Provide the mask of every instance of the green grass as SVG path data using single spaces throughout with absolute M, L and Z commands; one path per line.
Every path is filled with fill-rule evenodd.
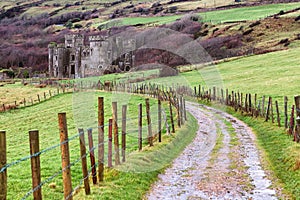
M 204 22 L 221 23 L 231 21 L 252 20 L 256 20 L 267 17 L 267 16 L 275 14 L 282 10 L 287 11 L 295 8 L 300 7 L 300 3 L 299 2 L 295 3 L 274 4 L 258 6 L 237 8 L 232 9 L 222 10 L 200 13 L 199 14 L 203 19 Z M 115 20 L 111 20 L 100 23 L 95 24 L 92 26 L 98 27 L 96 26 L 107 24 L 106 28 L 113 26 L 130 25 L 143 24 L 158 25 L 165 24 L 173 22 L 177 19 L 181 18 L 184 15 L 171 15 L 173 16 L 151 17 L 134 17 L 120 18 Z
M 188 123 L 183 126 L 175 135 L 169 136 L 164 136 L 162 143 L 154 146 L 151 150 L 148 148 L 141 152 L 134 152 L 126 163 L 120 167 L 120 171 L 113 169 L 108 171 L 107 175 L 105 178 L 104 183 L 91 187 L 92 194 L 88 196 L 85 196 L 83 190 L 74 198 L 77 199 L 129 199 L 127 200 L 136 199 L 142 199 L 145 194 L 149 189 L 152 183 L 157 179 L 157 175 L 163 171 L 170 163 L 173 159 L 177 157 L 186 146 L 191 142 L 195 135 L 198 126 L 196 120 L 190 115 L 188 115 Z
M 205 21 L 211 21 L 214 23 L 221 23 L 231 21 L 252 20 L 256 20 L 267 17 L 267 16 L 275 14 L 282 10 L 287 11 L 295 8 L 300 7 L 300 3 L 298 2 L 296 3 L 274 4 L 258 6 L 248 7 L 237 8 L 225 10 L 207 12 L 203 13 L 200 13 L 200 15 L 204 20 Z
M 46 92 L 47 96 L 48 99 L 49 95 L 49 90 L 55 90 L 57 89 L 49 88 L 37 88 L 33 86 L 29 85 L 25 86 L 20 83 L 22 82 L 17 82 L 14 84 L 7 84 L 1 87 L 0 88 L 0 105 L 5 104 L 14 104 L 15 101 L 17 101 L 17 104 L 22 104 L 24 99 L 25 98 L 28 103 L 30 102 L 31 98 L 32 98 L 34 102 L 38 101 L 37 95 L 39 94 L 41 99 L 44 99 L 44 92 Z
M 259 146 L 264 149 L 265 154 L 264 157 L 264 162 L 266 162 L 268 166 L 269 170 L 272 170 L 272 174 L 276 177 L 273 181 L 275 181 L 275 186 L 279 186 L 284 187 L 283 193 L 287 194 L 287 195 L 292 197 L 292 199 L 299 199 L 300 194 L 300 190 L 298 186 L 300 183 L 300 172 L 299 167 L 300 159 L 299 154 L 300 144 L 292 142 L 292 138 L 285 134 L 282 128 L 279 128 L 269 123 L 264 122 L 262 118 L 256 119 L 249 117 L 243 116 L 239 113 L 235 113 L 231 109 L 229 112 L 242 120 L 250 126 L 257 136 Z
M 56 116 L 60 112 L 67 112 L 67 117 L 69 137 L 73 136 L 77 134 L 77 128 L 85 128 L 94 127 L 94 144 L 96 144 L 97 138 L 97 128 L 96 98 L 99 96 L 104 96 L 105 114 L 105 124 L 107 124 L 109 118 L 111 118 L 111 101 L 118 101 L 118 115 L 120 120 L 121 112 L 121 107 L 124 103 L 128 105 L 127 125 L 128 127 L 127 147 L 128 153 L 137 150 L 137 125 L 137 107 L 139 103 L 145 104 L 144 97 L 138 96 L 132 96 L 119 93 L 110 94 L 110 93 L 91 92 L 87 93 L 64 94 L 52 98 L 52 99 L 36 105 L 0 114 L 0 128 L 7 131 L 7 164 L 29 155 L 28 131 L 34 129 L 38 129 L 40 133 L 40 149 L 43 150 L 59 143 L 58 117 Z M 8 199 L 14 198 L 19 199 L 23 197 L 31 188 L 31 180 L 30 161 L 26 160 L 14 166 L 8 168 Z M 41 155 L 41 167 L 42 181 L 46 181 L 50 177 L 61 169 L 60 147 L 57 147 Z M 62 179 L 60 174 L 52 180 L 46 183 L 43 187 L 43 197 L 46 199 L 58 199 L 62 198 Z M 70 143 L 71 162 L 75 162 L 79 157 L 79 142 L 77 136 Z M 74 186 L 78 185 L 82 177 L 81 172 L 81 166 L 80 162 L 72 166 L 72 178 Z M 157 129 L 157 111 L 156 100 L 150 100 L 153 126 L 152 127 L 155 133 Z M 147 127 L 143 126 L 143 139 L 147 134 Z M 143 117 L 143 124 L 147 120 Z M 167 116 L 169 111 L 166 111 Z

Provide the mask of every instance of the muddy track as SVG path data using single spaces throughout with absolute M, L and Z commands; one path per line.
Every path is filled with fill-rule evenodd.
M 160 174 L 158 182 L 154 183 L 150 191 L 145 197 L 150 200 L 163 199 L 268 199 L 277 199 L 275 189 L 271 188 L 271 181 L 268 179 L 267 174 L 263 169 L 260 159 L 260 155 L 255 142 L 256 139 L 250 128 L 244 123 L 230 115 L 222 111 L 194 103 L 189 102 L 186 107 L 189 112 L 198 120 L 199 128 L 196 136 L 192 143 L 186 147 L 179 157 L 175 159 L 171 167 L 166 169 L 164 174 Z

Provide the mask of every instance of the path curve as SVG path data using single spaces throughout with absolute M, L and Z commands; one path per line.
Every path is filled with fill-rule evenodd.
M 162 199 L 166 200 L 177 199 L 265 199 L 270 200 L 277 199 L 275 189 L 270 188 L 272 183 L 267 177 L 266 173 L 262 168 L 259 151 L 257 149 L 255 141 L 256 139 L 254 134 L 246 124 L 232 116 L 222 111 L 203 105 L 191 102 L 187 102 L 186 109 L 198 120 L 199 128 L 196 136 L 191 144 L 187 146 L 181 154 L 175 159 L 170 167 L 166 169 L 164 174 L 159 174 L 159 180 L 153 184 L 152 188 L 146 196 L 146 199 L 153 200 Z

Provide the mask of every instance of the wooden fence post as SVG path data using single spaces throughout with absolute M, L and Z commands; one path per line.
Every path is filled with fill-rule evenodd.
M 108 134 L 108 166 L 110 169 L 113 165 L 112 164 L 112 119 L 109 119 L 109 123 Z
M 278 102 L 276 99 L 275 104 L 276 108 L 277 118 L 278 127 L 281 127 L 280 118 L 279 107 L 278 106 Z
M 261 111 L 263 118 L 265 115 L 265 96 L 263 96 L 262 99 L 262 106 Z
M 87 160 L 86 147 L 85 143 L 84 130 L 82 129 L 78 129 L 79 135 L 80 152 L 82 164 L 82 170 L 84 183 L 85 193 L 87 195 L 91 194 L 90 193 L 90 187 L 89 180 L 88 175 L 89 177 L 87 166 Z
M 127 105 L 123 105 L 122 108 L 122 162 L 125 162 L 126 144 L 126 121 L 127 121 L 126 119 Z
M 300 138 L 300 96 L 294 96 L 296 113 L 296 124 L 295 139 L 296 142 L 299 142 Z
M 180 121 L 181 123 L 179 124 L 183 125 L 184 123 L 184 119 L 183 104 L 183 98 L 182 94 L 179 98 L 179 102 L 180 116 Z
M 146 113 L 147 117 L 148 133 L 148 140 L 149 146 L 153 146 L 153 142 L 152 129 L 151 119 L 150 110 L 149 98 L 146 98 Z
M 293 135 L 294 127 L 294 105 L 292 105 L 291 113 L 289 127 L 289 134 L 292 135 Z
M 104 100 L 103 102 L 104 98 L 102 97 L 98 97 L 98 172 L 99 182 L 103 181 L 104 173 Z
M 269 119 L 269 115 L 272 102 L 272 98 L 270 96 L 269 99 L 266 113 L 265 121 L 267 122 Z
M 142 104 L 139 104 L 138 109 L 138 148 L 140 152 L 142 149 Z
M 40 98 L 39 94 L 37 94 L 38 100 L 38 102 L 40 102 Z
M 118 121 L 117 112 L 117 102 L 112 102 L 112 109 L 113 117 L 112 115 L 113 123 L 114 140 L 115 159 L 115 165 L 119 165 L 120 163 L 119 146 L 118 128 L 117 119 Z
M 183 105 L 184 115 L 185 121 L 187 121 L 187 117 L 186 108 L 186 102 L 184 98 L 183 101 Z
M 71 200 L 73 199 L 72 194 L 72 189 L 71 172 L 70 159 L 69 148 L 68 133 L 67 126 L 66 113 L 59 113 L 58 116 L 59 125 L 60 137 L 61 148 L 62 166 L 63 185 L 64 191 L 64 198 L 67 199 L 67 198 Z
M 1 130 L 0 133 L 0 168 L 2 172 L 0 173 L 0 199 L 6 199 L 7 195 L 7 170 L 5 169 L 2 171 L 3 167 L 5 167 L 7 163 L 7 157 L 6 140 L 6 131 Z
M 172 131 L 172 133 L 175 133 L 175 128 L 173 114 L 172 107 L 171 98 L 169 95 L 169 102 L 170 116 Z
M 87 132 L 88 130 L 88 142 L 90 155 L 90 159 L 92 172 L 92 176 L 93 184 L 97 184 L 97 178 L 96 169 L 95 158 L 94 147 L 93 140 L 92 129 L 88 129 Z
M 30 147 L 31 163 L 32 181 L 32 189 L 34 190 L 33 194 L 34 200 L 41 200 L 42 198 L 42 191 L 40 185 L 41 181 L 40 160 L 39 154 L 37 154 L 39 151 L 39 134 L 38 130 L 31 130 L 33 131 L 29 131 L 29 143 Z M 39 188 L 37 189 L 35 191 L 35 188 Z
M 284 118 L 285 129 L 289 128 L 288 127 L 288 112 L 287 107 L 288 109 L 287 103 L 288 105 L 288 99 L 286 95 L 284 98 L 284 112 L 285 120 Z
M 161 137 L 162 129 L 161 131 L 162 127 L 161 126 L 162 122 L 162 118 L 161 111 L 162 113 L 161 106 L 161 101 L 162 100 L 158 99 L 158 141 L 161 142 Z M 195 94 L 196 96 L 196 93 Z

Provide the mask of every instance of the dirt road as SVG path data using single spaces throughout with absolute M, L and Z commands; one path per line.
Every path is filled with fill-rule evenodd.
M 158 180 L 146 196 L 149 200 L 164 199 L 257 199 L 268 200 L 277 199 L 275 189 L 271 189 L 271 182 L 268 178 L 267 174 L 262 168 L 260 158 L 260 154 L 255 143 L 256 138 L 254 134 L 246 124 L 226 113 L 203 105 L 188 102 L 186 107 L 189 112 L 198 120 L 199 128 L 197 135 L 192 143 L 188 145 L 179 157 L 175 159 L 171 167 L 166 169 L 164 174 L 160 175 Z

